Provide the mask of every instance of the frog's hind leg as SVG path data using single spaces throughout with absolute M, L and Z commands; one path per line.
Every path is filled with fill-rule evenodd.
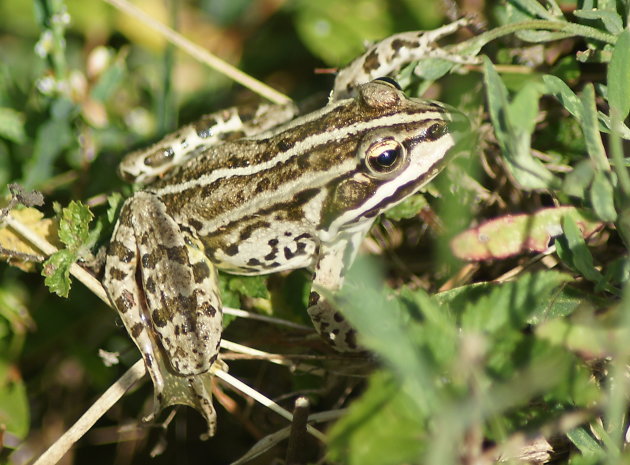
M 215 269 L 191 238 L 181 231 L 160 200 L 149 193 L 139 192 L 125 203 L 110 249 L 106 267 L 106 277 L 111 299 L 118 309 L 129 333 L 140 350 L 155 386 L 156 411 L 163 407 L 176 404 L 189 405 L 199 410 L 208 422 L 208 434 L 213 435 L 216 421 L 211 399 L 212 369 L 218 356 L 221 333 L 221 304 L 217 290 Z

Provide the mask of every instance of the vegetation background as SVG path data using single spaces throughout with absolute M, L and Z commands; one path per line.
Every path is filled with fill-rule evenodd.
M 431 463 L 495 463 L 499 456 L 526 463 L 551 459 L 570 464 L 626 463 L 630 303 L 628 294 L 630 181 L 625 154 L 630 131 L 623 123 L 630 108 L 630 41 L 628 0 L 462 2 L 398 0 L 220 0 L 175 1 L 141 0 L 136 6 L 244 71 L 299 100 L 330 90 L 333 76 L 313 70 L 340 67 L 365 50 L 363 44 L 403 30 L 431 29 L 466 14 L 473 24 L 451 37 L 451 51 L 474 57 L 480 50 L 489 58 L 463 67 L 433 60 L 403 69 L 399 77 L 408 94 L 444 99 L 469 114 L 478 138 L 422 195 L 391 212 L 375 227 L 343 296 L 347 314 L 376 356 L 369 371 L 364 361 L 334 355 L 307 331 L 226 318 L 226 338 L 259 349 L 282 353 L 295 364 L 307 357 L 325 373 L 294 371 L 259 360 L 228 360 L 232 373 L 291 409 L 297 394 L 308 395 L 314 412 L 349 407 L 343 418 L 329 425 L 327 448 L 308 438 L 298 445 L 306 456 L 297 463 L 314 462 L 324 454 L 331 463 L 374 464 Z M 120 199 L 133 191 L 115 176 L 119 158 L 205 113 L 257 98 L 251 93 L 174 48 L 136 19 L 99 0 L 37 0 L 0 2 L 0 189 L 9 203 L 9 182 L 44 193 L 43 218 L 31 209 L 11 213 L 43 234 L 49 229 L 63 250 L 42 267 L 8 227 L 0 228 L 0 253 L 11 257 L 12 266 L 0 263 L 0 463 L 27 464 L 60 436 L 139 356 L 115 314 L 80 283 L 69 289 L 68 266 L 78 258 L 98 275 L 99 262 L 90 257 L 106 244 Z M 231 463 L 260 439 L 288 423 L 219 382 L 216 389 L 219 431 L 209 442 L 198 441 L 204 425 L 197 413 L 181 407 L 168 428 L 138 426 L 138 419 L 151 410 L 152 388 L 146 381 L 122 399 L 62 461 L 94 464 Z M 225 304 L 308 325 L 304 310 L 309 274 L 300 270 L 286 275 L 251 279 L 222 277 Z M 286 442 L 281 442 L 253 463 L 268 463 L 285 457 Z M 120 364 L 106 367 L 98 349 L 120 353 Z M 17 195 L 25 204 L 33 197 Z

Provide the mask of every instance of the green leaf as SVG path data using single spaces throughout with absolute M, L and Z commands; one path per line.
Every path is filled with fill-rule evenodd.
M 556 246 L 561 257 L 564 261 L 582 274 L 587 279 L 598 284 L 603 282 L 603 277 L 599 271 L 594 268 L 592 256 L 573 218 L 569 216 L 564 216 L 562 223 L 564 237 L 559 237 Z M 566 250 L 565 245 L 564 241 L 566 241 Z
M 572 443 L 578 448 L 581 453 L 587 456 L 593 456 L 602 458 L 606 456 L 605 451 L 599 443 L 588 433 L 584 427 L 580 427 L 568 432 L 567 431 L 567 436 Z
M 470 300 L 463 304 L 464 309 L 461 318 L 462 329 L 467 330 L 483 331 L 490 334 L 501 335 L 506 328 L 519 329 L 530 323 L 530 320 L 544 314 L 549 313 L 548 301 L 556 290 L 571 280 L 570 275 L 557 272 L 550 271 L 527 274 L 516 281 L 499 284 L 488 284 L 485 288 L 477 289 L 478 297 Z
M 262 276 L 234 276 L 229 279 L 228 288 L 245 296 L 256 298 L 269 298 L 269 293 L 266 284 L 266 277 Z
M 582 121 L 583 117 L 582 103 L 578 97 L 569 87 L 566 83 L 557 77 L 552 75 L 544 75 L 542 78 L 548 90 L 554 97 L 560 101 L 566 110 L 574 116 L 578 121 Z
M 435 401 L 435 392 L 431 389 L 432 383 L 431 368 L 417 351 L 417 342 L 422 340 L 421 329 L 410 321 L 410 312 L 399 299 L 390 299 L 382 289 L 382 273 L 379 267 L 368 259 L 357 260 L 351 268 L 341 293 L 335 296 L 329 296 L 338 308 L 342 309 L 344 315 L 358 331 L 360 344 L 380 355 L 386 365 L 390 367 L 410 395 L 414 400 L 415 407 L 426 412 Z M 435 313 L 440 311 L 436 308 L 423 308 L 437 306 L 427 297 L 418 296 L 424 307 L 419 309 L 422 312 Z
M 623 29 L 623 24 L 622 19 L 616 11 L 597 9 L 591 10 L 577 9 L 572 12 L 577 17 L 590 20 L 601 20 L 606 30 L 615 35 L 619 34 Z
M 11 108 L 5 107 L 0 107 L 0 136 L 11 141 L 19 144 L 24 142 L 26 138 L 24 127 L 24 115 Z
M 515 127 L 523 131 L 524 133 L 531 134 L 534 130 L 538 113 L 538 104 L 540 96 L 540 90 L 541 86 L 539 83 L 529 81 L 518 92 L 508 106 L 510 118 Z
M 596 171 L 590 192 L 591 202 L 595 212 L 600 219 L 607 222 L 614 222 L 617 218 L 617 214 L 614 203 L 614 188 L 605 171 Z
M 568 195 L 577 197 L 581 199 L 585 198 L 587 194 L 589 185 L 590 185 L 594 177 L 593 162 L 589 159 L 580 161 L 571 172 L 566 175 L 563 181 L 562 190 L 564 192 Z
M 619 35 L 613 51 L 611 61 L 608 67 L 608 101 L 612 110 L 617 112 L 619 122 L 625 120 L 630 110 L 630 30 L 627 29 Z
M 595 102 L 595 95 L 593 85 L 589 82 L 585 87 L 580 97 L 582 104 L 582 116 L 583 114 L 582 127 L 588 152 L 596 167 L 601 170 L 610 171 L 610 167 L 602 141 L 599 129 L 597 112 Z
M 517 5 L 521 8 L 529 13 L 533 17 L 538 17 L 552 21 L 556 21 L 562 17 L 560 10 L 554 8 L 554 11 L 550 11 L 548 10 L 538 2 L 535 0 L 510 0 L 510 3 Z
M 0 359 L 0 424 L 10 433 L 21 439 L 25 439 L 29 432 L 30 418 L 30 413 L 28 400 L 24 383 L 18 374 L 17 369 L 9 364 L 5 361 Z
M 422 210 L 428 206 L 428 202 L 423 195 L 417 194 L 407 199 L 384 213 L 386 217 L 398 221 L 402 219 L 406 219 L 415 217 Z
M 440 78 L 447 74 L 453 67 L 454 63 L 449 61 L 437 58 L 427 58 L 419 61 L 418 65 L 415 67 L 414 72 L 417 76 L 421 77 L 426 80 L 432 81 Z
M 58 234 L 61 241 L 70 249 L 75 251 L 85 244 L 89 236 L 89 224 L 93 217 L 93 215 L 88 207 L 79 202 L 71 201 L 67 208 L 63 209 L 60 221 Z
M 43 264 L 42 275 L 45 276 L 45 283 L 49 290 L 61 297 L 68 297 L 69 291 L 71 286 L 70 275 L 70 266 L 76 261 L 77 257 L 76 253 L 67 249 L 62 249 L 51 255 Z
M 532 157 L 530 144 L 531 134 L 526 128 L 532 126 L 532 122 L 519 119 L 519 126 L 515 126 L 512 121 L 516 109 L 511 111 L 509 107 L 507 90 L 489 59 L 484 56 L 484 80 L 486 87 L 486 93 L 490 115 L 497 139 L 500 145 L 506 161 L 514 178 L 524 189 L 541 189 L 556 186 L 558 182 L 552 173 L 548 171 L 542 163 Z
M 48 179 L 52 176 L 54 163 L 63 150 L 69 146 L 74 140 L 73 132 L 68 121 L 64 119 L 50 119 L 42 124 L 39 128 L 37 132 L 32 158 L 26 167 L 24 180 L 22 184 L 27 188 L 31 188 Z
M 339 2 L 335 0 L 320 0 L 316 2 L 308 0 L 303 0 L 294 5 L 296 12 L 294 19 L 297 31 L 303 42 L 310 50 L 314 54 L 328 64 L 337 65 L 345 64 L 363 52 L 365 40 L 379 40 L 391 33 L 392 29 L 392 21 L 387 9 L 387 3 L 383 0 L 359 0 L 351 2 Z
M 125 69 L 123 64 L 116 60 L 111 67 L 108 68 L 100 77 L 97 83 L 91 89 L 90 94 L 94 99 L 102 102 L 106 102 L 121 83 L 125 75 Z
M 450 244 L 453 255 L 460 259 L 474 261 L 494 259 L 501 259 L 524 252 L 544 252 L 549 248 L 552 238 L 558 236 L 562 233 L 561 222 L 565 216 L 571 216 L 579 225 L 583 236 L 587 237 L 602 227 L 601 222 L 588 211 L 566 206 L 548 208 L 529 214 L 506 215 L 486 221 L 480 225 L 462 232 L 457 235 L 451 240 Z
M 353 402 L 347 414 L 333 426 L 329 434 L 329 447 L 328 456 L 332 462 L 353 465 L 398 465 L 404 463 L 417 463 L 426 445 L 426 432 L 425 419 L 408 407 L 414 403 L 396 381 L 387 374 L 380 372 L 371 377 L 367 390 L 357 401 Z

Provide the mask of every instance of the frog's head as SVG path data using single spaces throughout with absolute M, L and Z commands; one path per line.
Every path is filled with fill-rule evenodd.
M 327 229 L 332 233 L 364 224 L 416 192 L 436 176 L 444 166 L 457 142 L 466 134 L 469 126 L 468 120 L 462 113 L 442 103 L 406 97 L 395 82 L 389 79 L 378 79 L 360 87 L 354 103 L 355 110 L 364 113 L 362 130 L 358 131 L 355 158 L 357 167 L 346 176 L 339 179 L 327 201 L 325 218 L 329 220 Z

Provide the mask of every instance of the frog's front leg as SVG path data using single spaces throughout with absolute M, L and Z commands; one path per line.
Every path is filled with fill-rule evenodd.
M 317 262 L 315 268 L 311 293 L 307 310 L 315 328 L 322 338 L 328 342 L 334 349 L 340 352 L 356 352 L 364 350 L 356 343 L 356 331 L 333 304 L 326 299 L 325 294 L 336 294 L 342 287 L 345 273 L 352 262 L 365 234 L 364 230 L 350 235 L 345 235 L 330 244 L 321 244 Z
M 207 421 L 209 436 L 214 433 L 216 420 L 211 398 L 212 369 L 218 356 L 221 333 L 222 317 L 215 270 L 192 238 L 185 233 L 167 212 L 163 203 L 151 193 L 139 192 L 125 202 L 108 252 L 104 280 L 109 296 L 119 313 L 124 325 L 140 351 L 155 387 L 155 414 L 163 407 L 176 404 L 190 405 L 200 411 Z

